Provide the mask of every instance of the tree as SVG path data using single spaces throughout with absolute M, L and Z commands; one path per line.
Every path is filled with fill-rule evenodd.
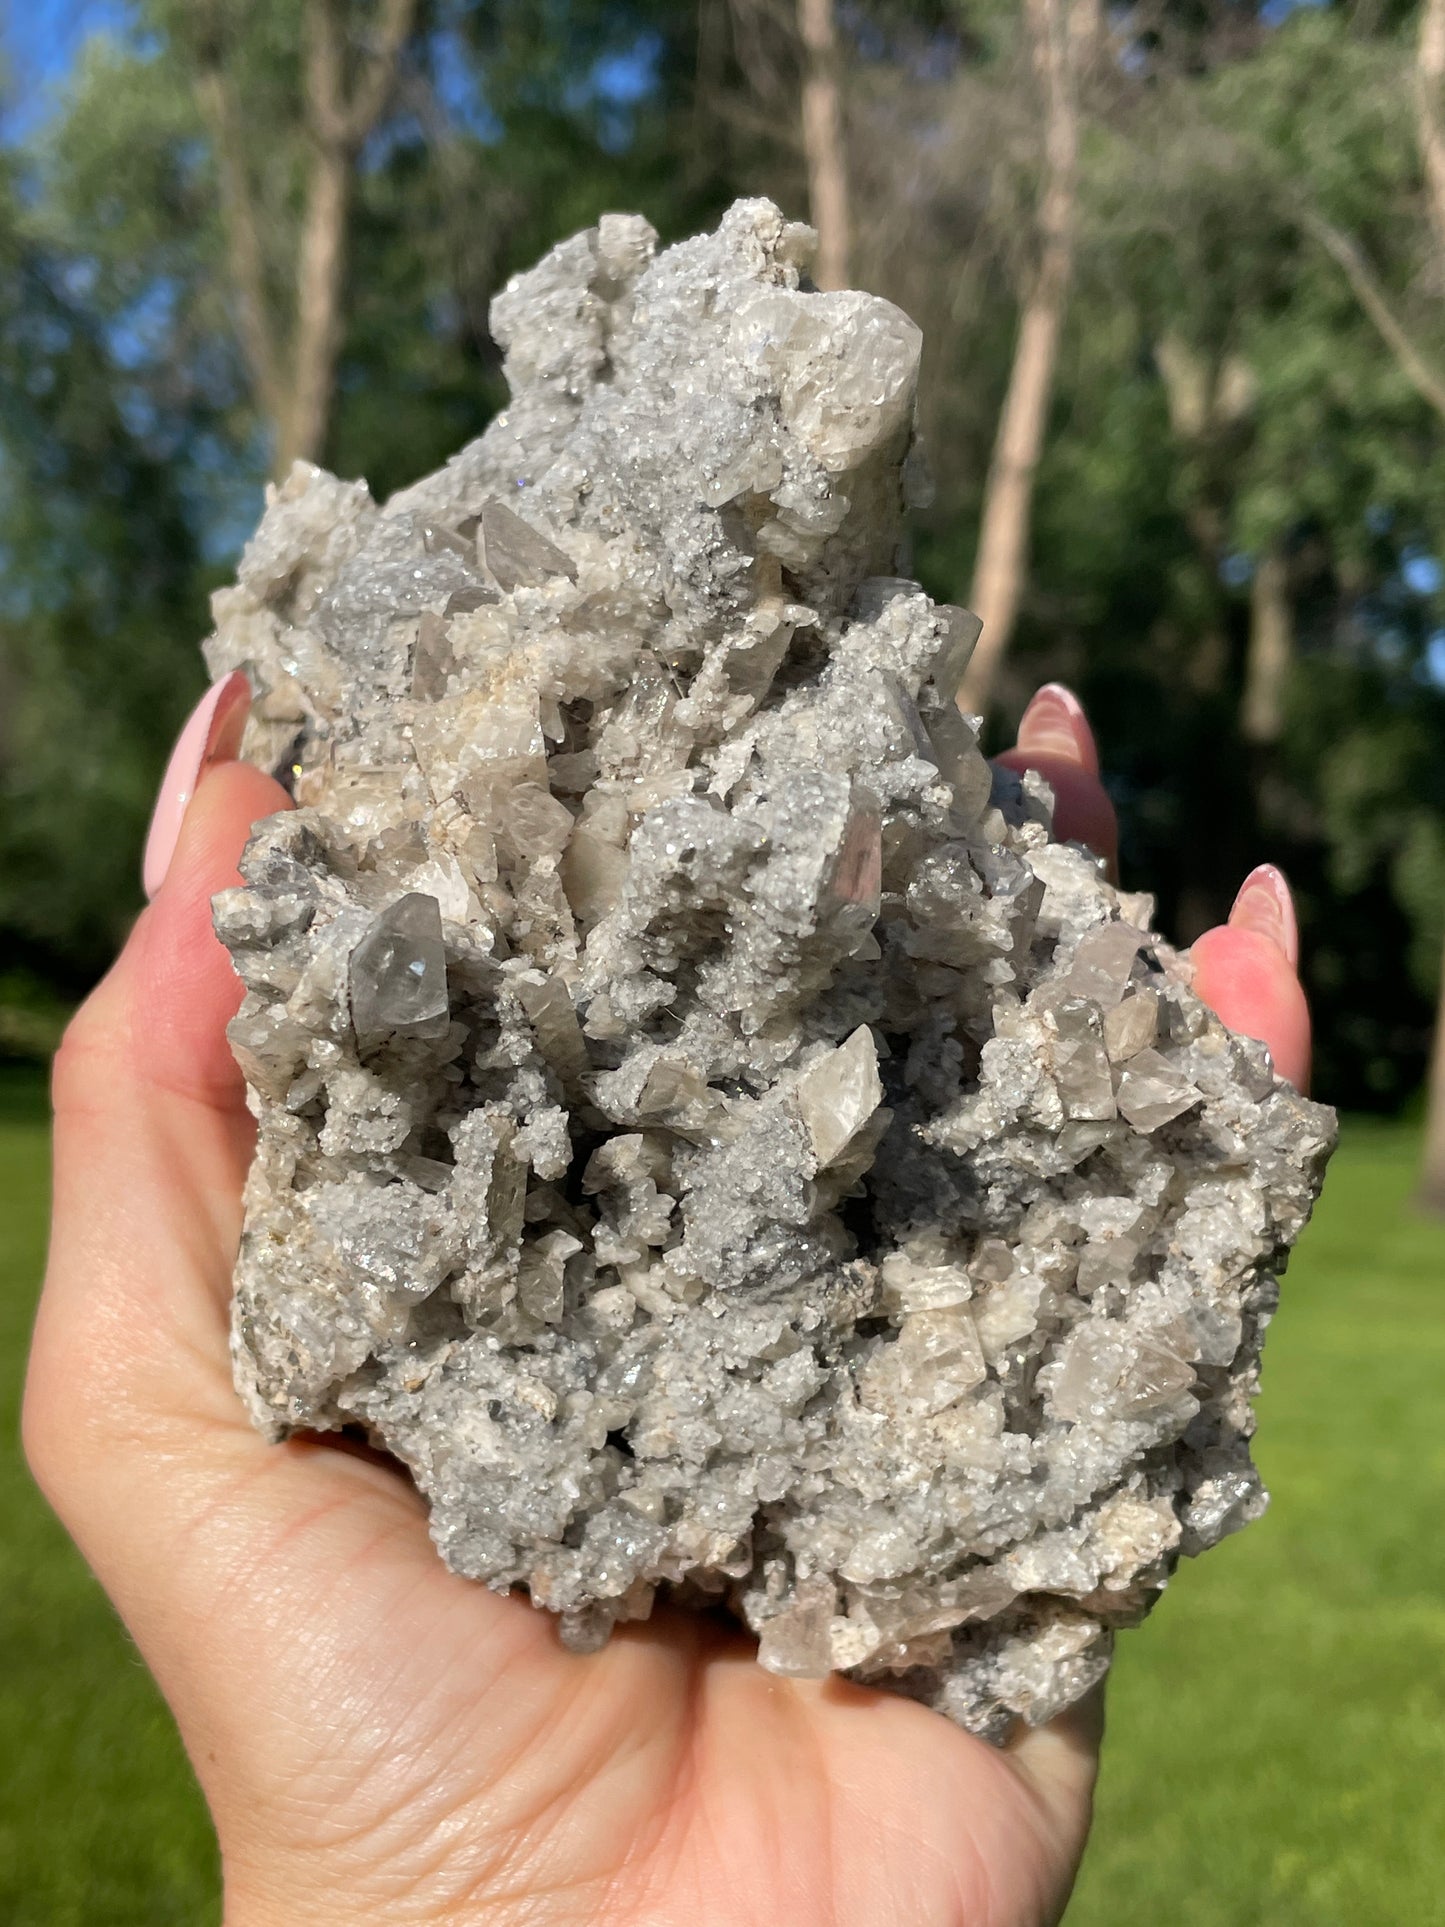
M 207 590 L 226 579 L 257 514 L 274 444 L 243 347 L 215 152 L 195 88 L 193 13 L 173 0 L 147 0 L 132 30 L 93 37 L 76 63 L 55 114 L 21 151 L 0 154 L 0 957 L 71 997 L 93 982 L 139 904 L 139 846 L 168 745 L 202 685 Z M 571 0 L 564 9 L 500 0 L 484 9 L 435 2 L 419 18 L 384 113 L 352 174 L 325 459 L 385 495 L 438 464 L 481 429 L 505 397 L 486 307 L 507 276 L 608 207 L 639 206 L 673 236 L 713 218 L 728 198 L 731 148 L 711 141 L 688 170 L 676 166 L 691 108 L 692 20 L 656 0 Z M 305 117 L 302 13 L 295 0 L 251 0 L 222 13 L 277 337 L 287 352 L 313 148 Z M 378 44 L 359 30 L 345 60 L 347 101 Z
M 986 712 L 1018 610 L 1027 563 L 1035 475 L 1042 450 L 1076 245 L 1081 82 L 1099 41 L 1100 17 L 1097 0 L 1026 0 L 1025 15 L 1031 63 L 1038 80 L 1043 110 L 1043 175 L 1038 204 L 1038 260 L 1020 307 L 1014 354 L 990 465 L 969 604 L 984 625 L 958 700 L 967 710 Z
M 418 0 L 383 0 L 368 33 L 346 0 L 305 0 L 301 118 L 306 144 L 304 206 L 289 273 L 283 273 L 278 297 L 268 272 L 265 217 L 257 194 L 257 172 L 237 59 L 237 9 L 226 0 L 208 0 L 174 16 L 172 30 L 194 69 L 194 85 L 213 144 L 237 316 L 237 332 L 258 404 L 272 426 L 275 471 L 284 475 L 296 459 L 320 460 L 326 442 L 344 327 L 343 297 L 358 158 L 393 94 L 401 52 L 415 24 Z
M 801 127 L 808 174 L 810 214 L 820 240 L 813 277 L 821 289 L 843 289 L 849 285 L 850 232 L 847 165 L 841 98 L 839 51 L 833 0 L 797 0 L 799 35 L 804 55 L 801 94 Z
M 1355 1105 L 1398 1105 L 1421 1074 L 1445 898 L 1437 854 L 1445 800 L 1426 745 L 1439 744 L 1440 706 L 1430 649 L 1440 607 L 1428 567 L 1445 500 L 1440 428 L 1302 216 L 1307 201 L 1344 233 L 1369 237 L 1372 270 L 1421 343 L 1433 343 L 1411 127 L 1398 114 L 1410 54 L 1393 25 L 1321 9 L 1173 52 L 1132 54 L 1123 81 L 1096 91 L 1080 181 L 1079 241 L 1052 428 L 1038 472 L 1030 591 L 1013 644 L 1017 687 L 1050 673 L 1075 681 L 1099 724 L 1123 819 L 1126 874 L 1162 889 L 1162 924 L 1185 939 L 1225 914 L 1242 872 L 1263 855 L 1283 862 L 1299 894 L 1311 991 L 1317 1005 L 1321 1089 Z

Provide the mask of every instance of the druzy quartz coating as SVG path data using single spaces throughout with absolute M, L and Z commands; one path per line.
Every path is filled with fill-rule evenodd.
M 1177 1563 L 1255 1517 L 1265 1501 L 1248 1452 L 1261 1337 L 1333 1141 L 1333 1117 L 1277 1078 L 1262 1046 L 1229 1034 L 1190 991 L 1187 966 L 1150 932 L 1151 902 L 1112 889 L 1087 851 L 1052 840 L 1047 787 L 990 770 L 954 698 L 978 625 L 896 573 L 912 451 L 919 331 L 884 300 L 806 286 L 810 233 L 756 200 L 735 205 L 717 231 L 661 253 L 643 220 L 616 215 L 555 249 L 493 304 L 513 400 L 480 441 L 380 508 L 364 486 L 300 464 L 273 494 L 206 647 L 213 673 L 244 668 L 256 693 L 245 753 L 292 779 L 298 809 L 260 824 L 215 920 L 248 989 L 231 1033 L 260 1126 L 233 1302 L 236 1382 L 263 1430 L 357 1426 L 411 1468 L 448 1564 L 497 1588 L 525 1588 L 581 1649 L 666 1600 L 732 1609 L 758 1635 L 762 1665 L 797 1677 L 837 1672 L 923 1700 L 990 1739 L 1058 1713 L 1104 1673 L 1115 1628 L 1140 1620 Z

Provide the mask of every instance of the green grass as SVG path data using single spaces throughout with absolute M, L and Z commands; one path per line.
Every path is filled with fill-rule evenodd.
M 1413 1132 L 1356 1122 L 1348 1127 L 1317 1214 L 1285 1282 L 1282 1308 L 1269 1337 L 1256 1457 L 1275 1497 L 1266 1519 L 1197 1563 L 1185 1563 L 1147 1626 L 1123 1637 L 1110 1689 L 1109 1726 L 1095 1836 L 1066 1927 L 1354 1927 L 1445 1922 L 1445 1451 L 1441 1391 L 1445 1375 L 1445 1230 L 1408 1209 L 1417 1146 Z
M 1445 1922 L 1445 1430 L 1445 1231 L 1408 1213 L 1415 1138 L 1400 1128 L 1352 1125 L 1270 1337 L 1258 1456 L 1276 1497 L 1267 1520 L 1181 1572 L 1146 1629 L 1124 1636 L 1114 1678 L 1097 1829 L 1067 1927 L 1357 1927 Z M 24 1474 L 17 1443 L 19 1382 L 43 1250 L 46 1161 L 43 1102 L 34 1080 L 0 1078 L 0 1922 L 5 1927 L 190 1927 L 217 1919 L 215 1845 L 174 1731 L 136 1653 Z
M 48 1177 L 47 1129 L 42 1087 L 36 1078 L 0 1073 L 0 1922 L 6 1927 L 199 1927 L 219 1919 L 217 1857 L 209 1822 L 172 1723 L 135 1649 L 25 1471 L 18 1443 L 20 1384 L 44 1250 Z

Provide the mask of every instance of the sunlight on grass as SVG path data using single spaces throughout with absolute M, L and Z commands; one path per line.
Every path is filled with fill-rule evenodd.
M 1267 1351 L 1257 1456 L 1275 1499 L 1266 1520 L 1196 1564 L 1185 1564 L 1146 1629 L 1124 1637 L 1114 1676 L 1097 1829 L 1067 1927 L 1324 1927 L 1440 1919 L 1445 1795 L 1445 1445 L 1438 1416 L 1445 1361 L 1445 1229 L 1409 1211 L 1416 1140 L 1400 1128 L 1352 1122 L 1286 1287 Z
M 1445 1767 L 1445 1446 L 1437 1415 L 1445 1352 L 1445 1231 L 1407 1211 L 1415 1140 L 1399 1128 L 1354 1123 L 1295 1268 L 1268 1349 L 1258 1457 L 1276 1496 L 1266 1521 L 1180 1573 L 1148 1627 L 1124 1638 L 1114 1678 L 1098 1827 L 1067 1927 L 1337 1927 L 1439 1919 Z M 0 1081 L 0 1917 L 7 1927 L 192 1927 L 217 1920 L 215 1843 L 174 1731 L 137 1655 L 24 1474 L 16 1437 L 24 1349 L 42 1260 L 47 1163 L 41 1094 L 34 1080 Z

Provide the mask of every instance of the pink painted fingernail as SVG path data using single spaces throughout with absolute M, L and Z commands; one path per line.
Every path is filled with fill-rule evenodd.
M 1090 773 L 1097 774 L 1099 766 L 1095 740 L 1082 705 L 1072 691 L 1061 683 L 1053 682 L 1041 686 L 1029 703 L 1019 723 L 1018 747 L 1022 750 L 1055 754 L 1066 758 Z
M 215 763 L 235 759 L 250 706 L 251 691 L 247 676 L 236 670 L 209 688 L 184 726 L 169 759 L 156 802 L 146 842 L 143 863 L 143 883 L 147 899 L 153 899 L 162 886 L 176 848 L 185 814 L 204 772 Z
M 1279 947 L 1292 967 L 1297 966 L 1299 958 L 1298 926 L 1290 888 L 1282 872 L 1274 865 L 1264 863 L 1251 872 L 1240 889 L 1228 918 L 1230 927 L 1249 929 L 1268 937 Z

